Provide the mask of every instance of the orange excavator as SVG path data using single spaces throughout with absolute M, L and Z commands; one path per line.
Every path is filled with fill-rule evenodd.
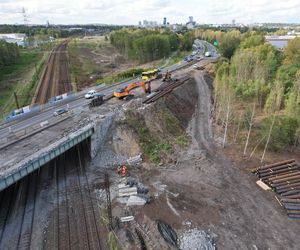
M 115 97 L 118 97 L 120 99 L 128 99 L 133 97 L 132 93 L 131 95 L 130 92 L 131 90 L 136 88 L 141 87 L 143 88 L 145 93 L 151 93 L 151 86 L 150 81 L 146 81 L 148 82 L 141 82 L 135 83 L 137 82 L 132 83 L 126 87 L 119 90 L 113 93 Z

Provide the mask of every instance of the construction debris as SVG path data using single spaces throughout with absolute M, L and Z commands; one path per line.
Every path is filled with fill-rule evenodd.
M 148 104 L 154 102 L 163 96 L 171 92 L 172 90 L 188 81 L 191 78 L 187 76 L 181 79 L 178 79 L 166 82 L 165 82 L 159 87 L 155 90 L 155 94 L 149 97 L 145 100 L 144 99 L 143 103 Z
M 128 200 L 127 202 L 127 206 L 140 205 L 145 205 L 147 203 L 147 199 L 146 199 L 143 197 L 135 195 L 131 195 Z
M 132 166 L 136 166 L 140 164 L 142 161 L 141 155 L 139 153 L 139 155 L 132 157 L 127 160 L 128 165 Z
M 134 220 L 134 217 L 132 216 L 125 216 L 127 217 L 122 217 L 120 218 L 121 222 L 128 222 Z
M 89 104 L 89 108 L 96 107 L 101 105 L 105 102 L 104 101 L 103 99 L 104 95 L 98 94 L 98 96 L 92 100 Z
M 141 232 L 136 228 L 135 227 L 135 231 L 137 235 L 140 242 L 141 250 L 147 250 L 147 248 L 145 242 L 145 241 Z
M 133 195 L 137 195 L 137 187 L 130 187 L 126 186 L 122 188 L 119 188 L 119 197 L 129 196 Z
M 170 225 L 165 222 L 161 220 L 158 220 L 157 223 L 158 230 L 163 238 L 170 244 L 176 247 L 177 247 L 178 243 L 177 244 L 178 238 L 176 232 L 174 231 Z
M 131 178 L 129 179 L 128 180 L 126 184 L 127 185 L 131 187 L 135 186 L 136 188 L 137 186 L 137 193 L 140 194 L 147 194 L 149 191 L 150 190 L 141 183 L 132 178 Z
M 259 180 L 255 183 L 263 189 L 263 190 L 268 191 L 266 190 L 271 190 L 271 188 L 263 182 L 260 180 Z
M 294 159 L 290 159 L 292 160 L 288 160 L 264 166 L 258 168 L 253 171 L 260 179 L 277 193 L 281 197 L 280 202 L 284 207 L 286 209 L 287 213 L 290 218 L 300 218 L 300 165 L 296 164 Z
M 185 232 L 181 235 L 179 240 L 180 244 L 180 249 L 185 250 L 213 250 L 215 249 L 215 245 L 213 243 L 212 237 L 207 233 L 204 231 L 195 228 L 189 230 Z

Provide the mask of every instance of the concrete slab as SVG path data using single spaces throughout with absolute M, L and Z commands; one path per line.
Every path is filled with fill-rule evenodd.
M 131 195 L 128 200 L 127 202 L 127 206 L 140 205 L 144 205 L 146 204 L 146 200 L 143 198 L 138 196 L 132 195 Z
M 119 189 L 119 197 L 121 197 L 135 195 L 137 194 L 137 187 L 133 187 L 129 188 L 125 188 Z

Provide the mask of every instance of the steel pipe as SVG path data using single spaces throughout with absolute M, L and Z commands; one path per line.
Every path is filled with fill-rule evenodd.
M 262 170 L 275 167 L 278 166 L 289 164 L 295 162 L 295 159 L 289 159 L 291 160 L 287 160 L 271 164 L 262 166 L 261 168 L 260 166 L 260 170 Z

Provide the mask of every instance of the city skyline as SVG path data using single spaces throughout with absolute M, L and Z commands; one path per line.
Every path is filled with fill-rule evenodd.
M 21 0 L 0 0 L 0 24 L 20 24 L 24 23 L 22 8 L 25 8 L 28 23 L 35 24 L 44 24 L 48 21 L 53 24 L 77 24 L 100 23 L 126 25 L 137 25 L 139 21 L 146 20 L 152 20 L 163 24 L 163 18 L 167 17 L 169 23 L 187 23 L 189 16 L 193 16 L 196 21 L 201 24 L 212 23 L 220 24 L 225 23 L 231 23 L 233 19 L 238 23 L 250 24 L 251 23 L 300 23 L 298 15 L 300 11 L 300 3 L 296 0 L 279 1 L 261 0 L 255 0 L 246 3 L 235 0 L 228 1 L 204 0 L 187 0 L 183 3 L 177 0 L 173 1 L 167 0 L 150 0 L 146 1 L 128 0 L 95 1 L 89 0 L 83 1 L 71 0 L 67 3 L 63 1 L 54 0 L 50 2 L 43 0 L 31 0 L 27 1 Z

